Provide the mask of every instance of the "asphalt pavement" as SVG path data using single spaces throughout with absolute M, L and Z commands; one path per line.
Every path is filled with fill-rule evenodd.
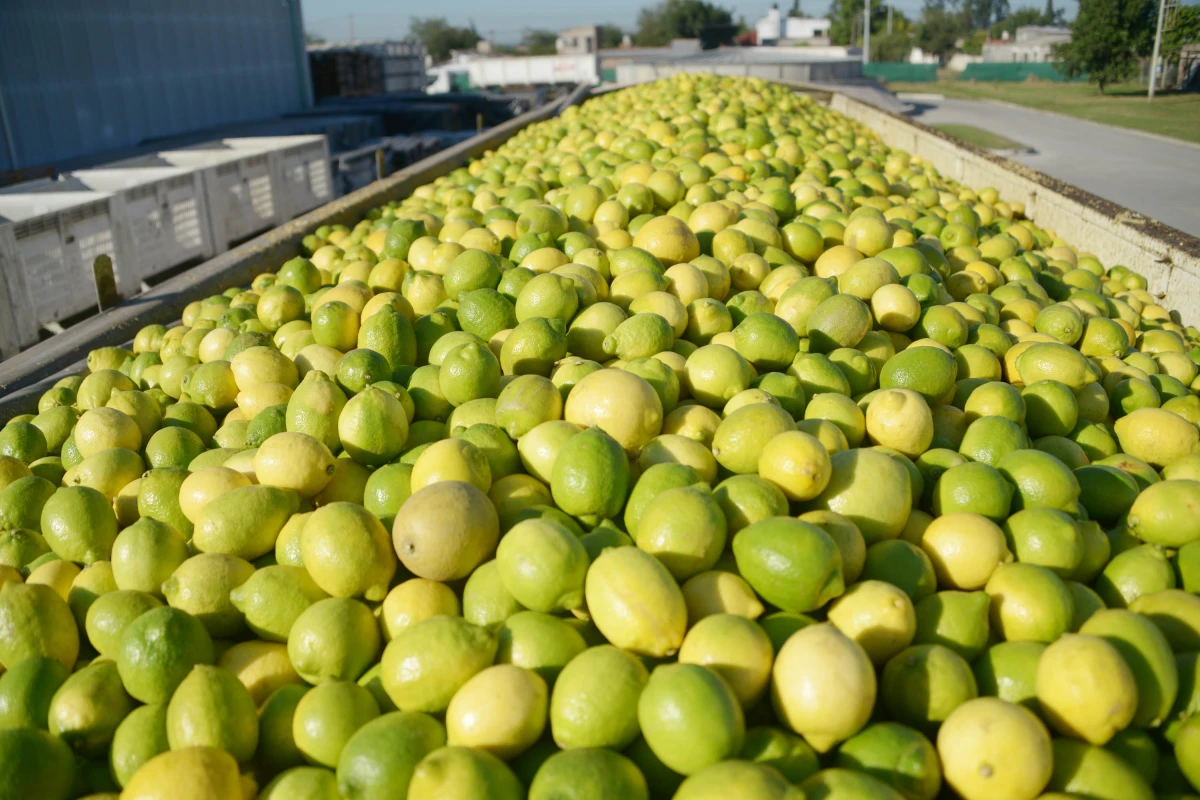
M 901 98 L 914 107 L 908 116 L 928 126 L 949 123 L 968 124 L 991 131 L 1029 147 L 1032 151 L 1007 156 L 1021 163 L 1200 238 L 1200 146 L 1118 129 L 1114 127 L 1003 104 L 946 98 L 938 99 L 931 95 L 909 95 Z

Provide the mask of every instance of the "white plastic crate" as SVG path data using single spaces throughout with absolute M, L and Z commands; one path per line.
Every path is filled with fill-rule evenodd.
M 237 138 L 223 139 L 223 143 L 236 149 L 263 150 L 269 154 L 277 188 L 278 225 L 332 200 L 333 196 L 327 139 L 322 135 L 297 135 L 292 136 Z
M 179 167 L 123 169 L 98 168 L 71 173 L 64 179 L 77 181 L 88 189 L 120 194 L 127 221 L 128 248 L 134 263 L 130 266 L 133 277 L 139 281 L 193 260 L 212 257 L 215 253 L 202 176 L 197 170 Z
M 112 259 L 120 295 L 135 294 L 140 283 L 129 274 L 130 257 L 123 244 L 128 240 L 124 228 L 124 213 L 120 196 L 101 192 L 72 191 L 70 185 L 55 181 L 40 181 L 0 193 L 0 223 L 8 223 L 26 295 L 24 299 L 38 328 L 85 311 L 96 304 L 93 262 L 98 255 L 109 255 Z
M 38 327 L 29 300 L 29 296 L 11 223 L 0 221 L 0 359 L 9 358 L 21 349 L 38 341 Z
M 277 225 L 279 214 L 270 156 L 261 150 L 235 148 L 218 141 L 134 158 L 104 165 L 104 169 L 181 167 L 200 172 L 208 213 L 211 239 L 215 253 L 223 252 L 236 243 Z

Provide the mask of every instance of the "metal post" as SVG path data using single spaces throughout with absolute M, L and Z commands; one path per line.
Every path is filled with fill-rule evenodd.
M 888 13 L 887 22 L 887 34 L 890 36 L 893 32 L 893 6 L 889 2 L 887 9 Z
M 862 63 L 866 64 L 870 63 L 870 0 L 864 0 L 864 39 Z
M 348 14 L 348 28 L 349 42 L 352 43 L 355 41 L 354 23 L 354 14 Z
M 1160 0 L 1156 33 L 1153 50 L 1150 79 L 1148 93 L 1148 102 L 1152 102 L 1154 98 L 1157 84 L 1157 76 L 1164 20 L 1166 0 Z

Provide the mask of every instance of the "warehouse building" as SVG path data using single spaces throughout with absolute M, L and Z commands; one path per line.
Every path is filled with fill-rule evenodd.
M 3 0 L 0 4 L 0 28 L 5 34 L 0 53 L 0 185 L 84 164 L 89 155 L 131 147 L 150 140 L 228 124 L 258 120 L 305 110 L 313 104 L 299 0 L 158 0 L 132 3 L 126 0 Z

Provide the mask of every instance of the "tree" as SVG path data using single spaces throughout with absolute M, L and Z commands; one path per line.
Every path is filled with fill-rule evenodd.
M 828 15 L 831 21 L 830 36 L 832 44 L 848 46 L 861 44 L 862 36 L 862 20 L 865 0 L 833 0 Z M 886 3 L 881 0 L 871 0 L 871 34 L 886 30 L 887 9 Z
M 916 42 L 925 52 L 936 54 L 944 63 L 956 51 L 956 41 L 966 33 L 961 15 L 935 5 L 928 5 L 923 12 L 922 19 L 917 27 Z
M 1192 5 L 1178 7 L 1174 26 L 1169 30 L 1164 30 L 1162 44 L 1162 58 L 1164 64 L 1177 64 L 1180 58 L 1181 49 L 1184 44 L 1200 41 L 1200 6 Z
M 306 44 L 322 44 L 326 42 L 326 39 L 318 34 L 307 32 L 305 34 L 305 40 Z
M 965 27 L 969 30 L 985 30 L 994 22 L 998 22 L 1008 15 L 1009 11 L 1008 0 L 962 0 L 962 11 Z
M 1071 26 L 1072 37 L 1070 41 L 1055 46 L 1054 53 L 1062 63 L 1064 73 L 1068 79 L 1086 75 L 1089 81 L 1097 84 L 1099 93 L 1103 94 L 1105 86 L 1132 77 L 1136 72 L 1137 58 L 1147 54 L 1152 46 L 1156 4 L 1151 0 L 1081 0 L 1078 14 Z
M 908 34 L 901 32 L 894 32 L 890 34 L 883 33 L 877 37 L 872 35 L 870 58 L 872 62 L 905 63 L 912 48 L 912 43 Z
M 1047 25 L 1051 23 L 1046 20 L 1045 12 L 1030 7 L 1021 7 L 989 27 L 989 37 L 997 39 L 1002 38 L 1002 34 L 1007 32 L 1010 36 L 1014 36 L 1017 28 L 1032 25 Z
M 526 28 L 523 32 L 519 49 L 530 55 L 551 55 L 557 53 L 557 34 L 553 31 L 542 29 L 532 29 Z
M 624 37 L 624 33 L 620 27 L 609 24 L 602 24 L 598 26 L 599 31 L 600 49 L 614 49 L 620 46 Z
M 461 28 L 450 25 L 445 18 L 423 18 L 413 17 L 410 21 L 410 35 L 424 43 L 427 52 L 435 62 L 447 60 L 451 54 L 451 50 L 462 50 L 473 49 L 481 38 L 473 28 Z
M 633 41 L 640 46 L 665 46 L 674 38 L 699 38 L 704 49 L 710 49 L 732 40 L 738 30 L 729 11 L 701 0 L 664 0 L 657 5 L 642 9 L 638 18 L 638 29 Z

